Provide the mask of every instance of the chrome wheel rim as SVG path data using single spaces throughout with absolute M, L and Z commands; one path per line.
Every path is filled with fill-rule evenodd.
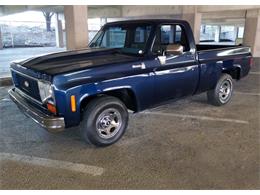
M 219 92 L 219 98 L 222 103 L 226 103 L 229 99 L 231 94 L 232 88 L 232 81 L 230 79 L 226 79 L 228 80 L 223 81 L 220 87 Z
M 96 128 L 99 135 L 101 137 L 105 139 L 107 139 L 111 138 L 117 134 L 120 129 L 122 125 L 122 118 L 121 114 L 117 110 L 113 108 L 111 108 L 104 110 L 98 117 L 96 123 Z

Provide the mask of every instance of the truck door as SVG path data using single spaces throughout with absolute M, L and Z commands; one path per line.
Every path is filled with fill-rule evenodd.
M 158 102 L 165 100 L 179 98 L 184 96 L 191 95 L 195 92 L 198 83 L 199 77 L 199 69 L 197 61 L 195 55 L 195 48 L 191 48 L 185 32 L 184 27 L 178 24 L 163 24 L 158 27 L 156 31 L 156 36 L 152 51 L 157 57 L 157 66 L 154 70 L 155 78 L 155 90 L 156 98 Z

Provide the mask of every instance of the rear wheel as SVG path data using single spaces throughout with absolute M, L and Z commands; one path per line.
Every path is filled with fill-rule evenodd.
M 233 92 L 233 82 L 232 77 L 228 74 L 223 74 L 217 83 L 216 87 L 212 90 L 207 92 L 207 96 L 209 103 L 210 103 L 216 106 L 220 106 L 228 103 L 230 100 L 232 96 Z
M 107 146 L 112 144 L 116 142 L 121 138 L 125 131 L 127 127 L 128 123 L 128 113 L 127 109 L 123 103 L 117 98 L 109 96 L 102 96 L 104 97 L 99 97 L 90 102 L 87 106 L 83 114 L 83 119 L 81 123 L 80 128 L 81 135 L 85 141 L 91 144 L 98 146 Z

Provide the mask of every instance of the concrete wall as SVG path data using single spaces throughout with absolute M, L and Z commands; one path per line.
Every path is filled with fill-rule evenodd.
M 203 19 L 215 19 L 213 20 L 218 19 L 234 19 L 245 18 L 246 14 L 246 10 L 233 10 L 231 11 L 224 11 L 212 12 L 202 13 L 203 17 Z
M 137 6 L 133 5 L 124 5 L 126 6 L 122 6 L 122 17 L 148 17 L 161 16 L 168 17 L 166 16 L 177 15 L 181 15 L 182 11 L 182 6 L 178 5 L 165 6 L 163 5 L 160 6 L 144 5 Z
M 254 57 L 260 57 L 260 10 L 251 10 L 246 13 L 245 27 L 245 31 L 243 43 L 245 45 L 250 46 Z
M 198 12 L 204 13 L 209 12 L 214 12 L 227 11 L 225 12 L 229 11 L 233 11 L 231 12 L 238 10 L 247 10 L 256 9 L 260 9 L 260 5 L 198 5 L 197 8 L 198 8 Z
M 88 7 L 88 18 L 101 18 L 106 17 L 106 18 L 110 17 L 114 18 L 117 17 L 121 17 L 122 13 L 120 12 L 122 11 L 120 6 L 106 6 L 102 7 Z

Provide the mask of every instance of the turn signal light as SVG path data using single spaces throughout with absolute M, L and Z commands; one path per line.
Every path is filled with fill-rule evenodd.
M 47 103 L 47 108 L 51 113 L 56 114 L 57 112 L 56 108 L 53 104 Z
M 76 100 L 75 95 L 72 95 L 71 98 L 71 108 L 72 112 L 76 112 Z

